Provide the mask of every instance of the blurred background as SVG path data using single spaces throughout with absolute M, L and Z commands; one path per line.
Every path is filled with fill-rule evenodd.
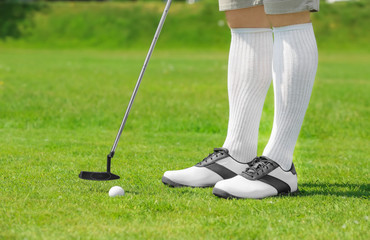
M 163 0 L 137 0 L 133 1 L 123 0 L 79 1 L 33 0 L 0 0 L 0 46 L 40 48 L 95 48 L 112 49 L 146 48 L 152 37 L 163 9 Z M 158 45 L 159 48 L 199 48 L 228 49 L 230 36 L 228 28 L 223 13 L 218 11 L 218 0 L 175 0 L 173 4 Z M 360 51 L 369 51 L 370 1 L 366 0 L 350 1 L 322 0 L 319 14 L 312 15 L 319 48 L 330 50 L 362 49 Z

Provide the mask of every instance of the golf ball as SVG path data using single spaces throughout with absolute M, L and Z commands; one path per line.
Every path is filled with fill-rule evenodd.
M 119 186 L 116 186 L 112 187 L 109 191 L 109 196 L 112 197 L 119 196 L 123 196 L 125 193 L 123 188 Z

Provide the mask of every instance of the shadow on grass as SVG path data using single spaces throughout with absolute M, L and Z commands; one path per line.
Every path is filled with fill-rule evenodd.
M 370 195 L 370 184 L 362 184 L 342 183 L 300 183 L 299 186 L 300 192 L 300 196 L 326 195 L 342 196 L 347 197 L 352 197 L 368 199 Z

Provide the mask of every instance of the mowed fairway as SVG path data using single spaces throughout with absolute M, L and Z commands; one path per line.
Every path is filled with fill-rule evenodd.
M 106 158 L 114 139 L 145 57 L 146 52 L 122 51 L 35 50 L 0 49 L 0 239 L 370 239 L 369 222 L 369 155 L 370 53 L 332 53 L 320 52 L 320 62 L 313 95 L 294 155 L 301 193 L 298 197 L 278 197 L 261 200 L 223 200 L 212 195 L 212 189 L 169 188 L 160 183 L 163 171 L 188 167 L 202 160 L 213 148 L 222 146 L 227 131 L 228 109 L 226 84 L 227 66 L 227 52 L 203 51 L 155 51 L 144 78 L 113 161 L 112 171 L 122 178 L 113 182 L 91 182 L 78 179 L 80 170 L 104 171 Z M 273 116 L 273 92 L 271 87 L 265 106 L 260 127 L 259 150 L 261 154 L 271 131 Z M 109 198 L 108 191 L 113 185 L 121 185 L 126 191 L 126 196 L 119 198 Z

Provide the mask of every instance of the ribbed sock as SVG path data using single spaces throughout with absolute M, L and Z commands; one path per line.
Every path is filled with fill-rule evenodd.
M 272 159 L 278 163 L 284 169 L 288 171 L 291 167 L 294 149 L 309 102 L 316 73 L 318 62 L 318 56 L 317 47 L 312 25 L 311 23 L 307 23 L 276 28 L 274 28 L 273 65 L 273 80 L 275 100 L 275 108 L 273 128 L 268 144 L 264 150 L 263 155 Z
M 230 155 L 239 161 L 244 162 L 250 162 L 257 154 L 258 134 L 260 119 L 265 98 L 272 79 L 272 50 L 273 42 L 271 29 L 263 28 L 236 28 L 231 30 L 232 37 L 229 56 L 228 69 L 229 118 L 228 129 L 226 140 L 223 147 L 229 149 Z

